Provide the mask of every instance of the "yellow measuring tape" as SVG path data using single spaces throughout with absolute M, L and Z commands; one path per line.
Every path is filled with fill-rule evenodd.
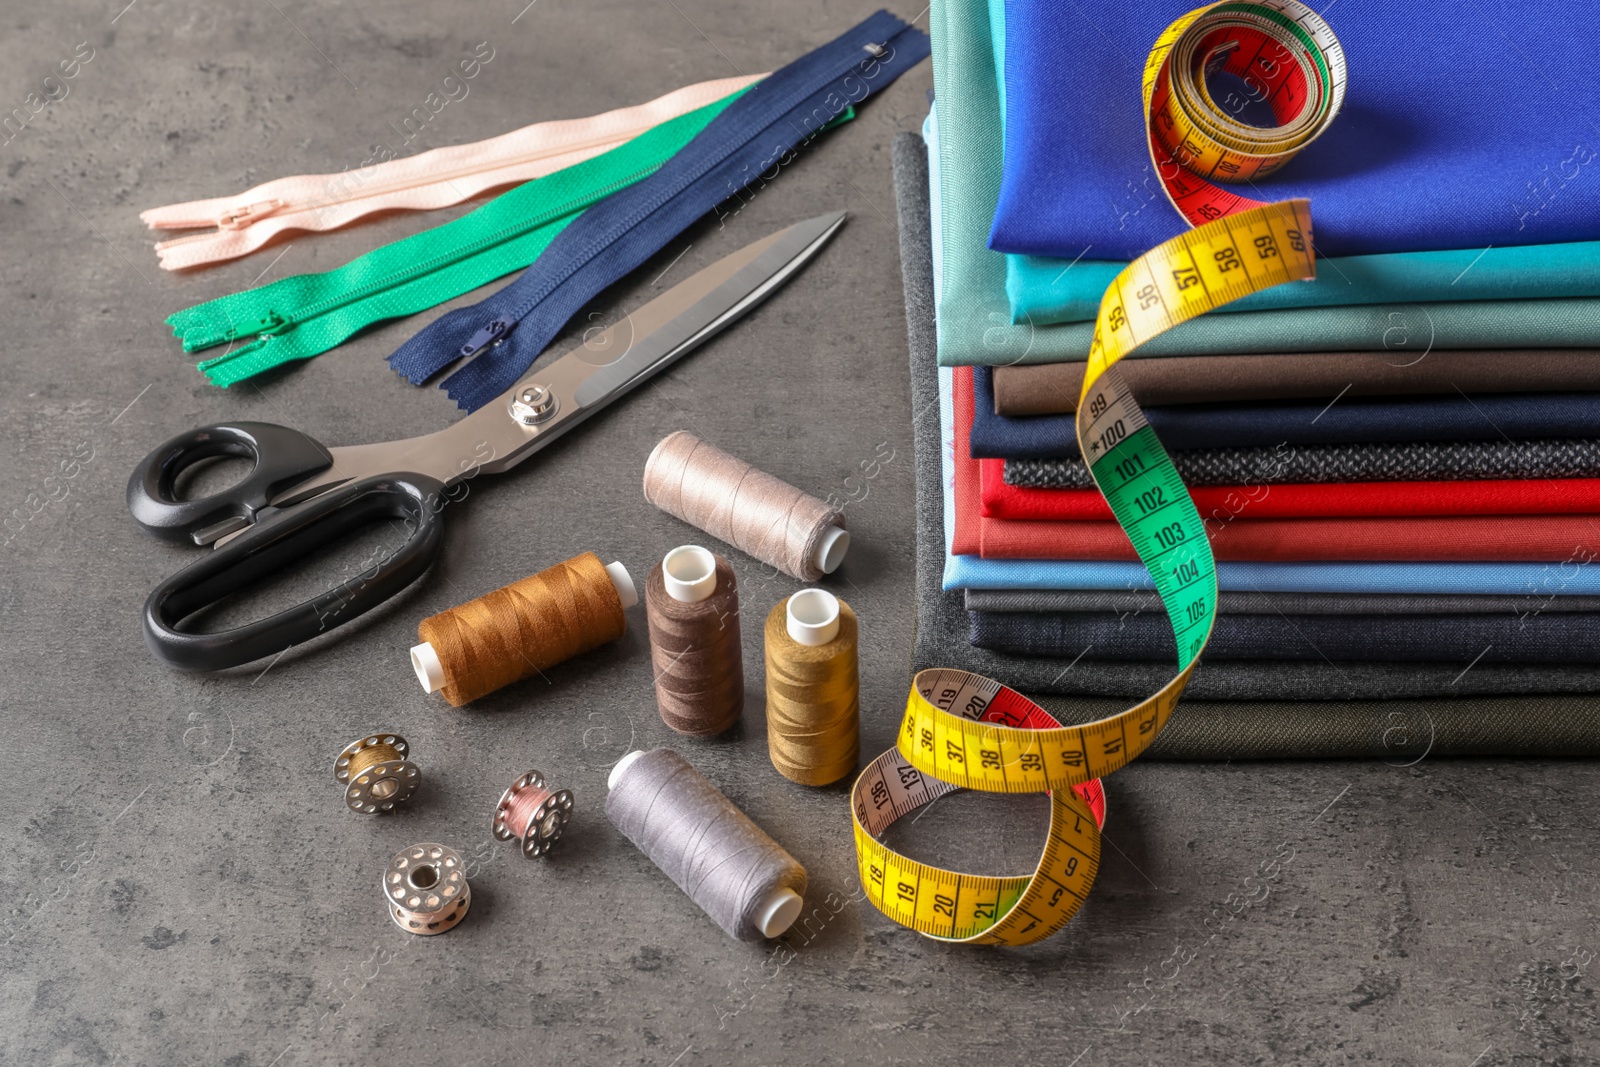
M 1162 445 L 1115 369 L 1117 361 L 1154 336 L 1243 295 L 1315 275 L 1308 201 L 1261 203 L 1218 189 L 1206 179 L 1244 180 L 1276 169 L 1331 121 L 1343 96 L 1344 60 L 1321 17 L 1294 0 L 1218 3 L 1185 15 L 1161 34 L 1146 70 L 1145 103 L 1154 160 L 1176 208 L 1198 226 L 1135 259 L 1116 277 L 1101 301 L 1076 418 L 1077 440 L 1097 485 L 1149 572 L 1173 626 L 1179 661 L 1177 675 L 1153 695 L 1127 711 L 1097 722 L 1067 728 L 1015 691 L 970 672 L 940 668 L 914 677 L 897 746 L 868 764 L 853 788 L 852 811 L 861 879 L 870 899 L 889 917 L 934 939 L 1023 946 L 1061 929 L 1085 899 L 1098 867 L 1105 798 L 1098 781 L 1146 751 L 1168 721 L 1216 622 L 1216 566 L 1202 520 Z M 1005 793 L 1049 793 L 1052 823 L 1039 864 L 1031 875 L 988 877 L 948 871 L 907 858 L 884 843 L 883 834 L 897 819 L 958 787 Z M 1245 127 L 1211 100 L 1203 74 L 1232 72 L 1281 119 L 1274 132 Z

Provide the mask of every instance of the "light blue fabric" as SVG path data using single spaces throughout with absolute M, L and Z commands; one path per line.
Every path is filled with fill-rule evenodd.
M 1537 244 L 1600 239 L 1600 169 L 1593 116 L 1600 112 L 1600 80 L 1593 75 L 1600 33 L 1592 4 L 1529 3 L 1524 0 L 1344 0 L 1336 5 L 1312 4 L 1326 15 L 1349 64 L 1348 92 L 1341 112 L 1326 132 L 1278 173 L 1241 189 L 1258 200 L 1311 199 L 1318 251 L 1330 255 Z M 1104 259 L 1129 259 L 1188 228 L 1154 181 L 1142 110 L 1141 76 L 1149 47 L 1169 23 L 1197 5 L 1191 0 L 1089 5 L 1058 0 L 1006 0 L 1005 45 L 1006 113 L 1003 176 L 990 244 L 1001 251 L 1071 258 L 1089 244 Z
M 1566 594 L 1600 594 L 1600 562 L 1573 561 L 1561 563 L 1392 563 L 1370 562 L 1334 563 L 1260 563 L 1224 562 L 1217 565 L 1219 588 L 1225 591 L 1360 593 L 1448 593 L 1557 595 Z M 939 400 L 945 548 L 944 589 L 1045 590 L 1146 590 L 1154 587 L 1143 564 L 1132 562 L 993 560 L 952 553 L 955 513 L 953 482 L 955 448 L 952 368 L 939 368 Z

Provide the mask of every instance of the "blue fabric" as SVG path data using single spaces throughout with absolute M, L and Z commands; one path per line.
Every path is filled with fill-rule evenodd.
M 1600 80 L 1592 75 L 1600 44 L 1600 21 L 1565 4 L 1531 4 L 1517 0 L 1410 0 L 1344 0 L 1326 12 L 1349 62 L 1348 96 L 1332 126 L 1279 173 L 1246 190 L 1258 199 L 1310 198 L 1318 252 L 1329 255 L 1552 243 L 1600 238 L 1600 171 L 1593 118 L 1600 110 Z M 1003 177 L 990 242 L 995 250 L 1070 259 L 1083 254 L 1128 260 L 1188 228 L 1155 180 L 1145 139 L 1140 82 L 1147 50 L 1167 24 L 1195 6 L 1192 0 L 1092 5 L 1046 0 L 1008 0 L 1005 7 L 1005 119 Z
M 1358 593 L 1446 593 L 1560 595 L 1565 594 L 1600 595 L 1600 565 L 1573 561 L 1560 563 L 1260 563 L 1226 562 L 1216 564 L 1219 588 L 1226 591 Z M 1138 562 L 988 560 L 951 553 L 955 523 L 953 482 L 954 440 L 953 370 L 939 368 L 939 404 L 944 522 L 945 565 L 942 586 L 946 590 L 977 589 L 1016 590 L 1063 589 L 1145 590 L 1154 588 L 1147 570 Z
M 1600 296 L 1600 242 L 1587 241 L 1562 244 L 1339 257 L 1320 260 L 1315 280 L 1268 288 L 1218 308 L 1217 312 L 1392 303 Z M 1081 259 L 1077 261 L 1024 255 L 1007 255 L 1006 289 L 1014 323 L 1054 324 L 1094 320 L 1104 290 L 1126 264 L 1119 261 Z
M 573 315 L 602 290 L 636 268 L 695 221 L 792 158 L 792 151 L 852 105 L 887 85 L 930 53 L 927 35 L 881 10 L 838 38 L 768 76 L 723 111 L 682 150 L 654 174 L 590 208 L 555 238 L 538 261 L 508 286 L 475 305 L 451 311 L 415 335 L 388 358 L 392 368 L 418 385 L 465 354 L 471 361 L 444 380 L 443 387 L 464 410 L 475 410 L 514 384 Z M 885 49 L 876 56 L 866 46 Z
M 1308 402 L 1256 402 L 1154 406 L 1144 409 L 1150 423 L 1169 451 L 1229 447 L 1271 447 L 1283 443 L 1305 445 L 1474 440 L 1588 438 L 1600 436 L 1600 393 L 1530 393 L 1465 396 L 1366 398 Z M 1028 459 L 1076 458 L 1079 454 L 1073 415 L 1009 417 L 994 414 L 991 367 L 973 368 L 975 414 L 970 436 L 971 455 L 977 458 Z

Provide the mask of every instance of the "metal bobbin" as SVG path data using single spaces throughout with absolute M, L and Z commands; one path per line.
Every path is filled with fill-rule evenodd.
M 334 773 L 337 780 L 346 785 L 345 798 L 351 810 L 368 815 L 390 812 L 410 798 L 420 783 L 420 769 L 406 758 L 410 750 L 408 742 L 396 733 L 378 733 L 352 742 L 343 749 L 335 764 Z
M 383 878 L 384 893 L 393 921 L 408 933 L 429 936 L 448 931 L 459 923 L 470 907 L 471 894 L 462 858 L 455 850 L 440 844 L 428 842 L 411 846 L 397 853 L 391 860 Z
M 520 777 L 502 794 L 493 818 L 492 827 L 495 837 L 501 840 L 519 840 L 525 857 L 532 859 L 543 856 L 562 835 L 570 819 L 574 804 L 573 794 L 569 789 L 550 790 L 542 773 L 532 769 Z

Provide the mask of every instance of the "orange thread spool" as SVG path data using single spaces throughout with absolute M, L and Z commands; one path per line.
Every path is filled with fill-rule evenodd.
M 419 646 L 412 650 L 413 662 L 426 687 L 439 689 L 452 706 L 458 707 L 622 636 L 626 627 L 624 611 L 637 597 L 624 604 L 624 593 L 632 594 L 631 581 L 618 563 L 611 566 L 622 574 L 617 580 L 593 553 L 586 552 L 531 576 L 423 620 L 418 627 Z M 434 656 L 437 675 L 424 669 L 424 656 Z M 432 687 L 426 674 L 444 684 Z

